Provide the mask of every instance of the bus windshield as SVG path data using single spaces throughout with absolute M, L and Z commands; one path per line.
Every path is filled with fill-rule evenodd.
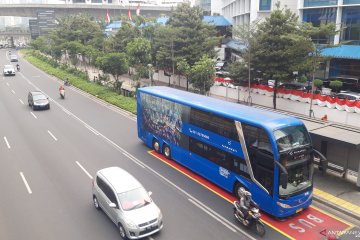
M 279 195 L 283 197 L 287 197 L 298 193 L 306 189 L 312 185 L 312 166 L 311 155 L 309 152 L 308 147 L 310 144 L 310 138 L 305 128 L 302 124 L 301 126 L 293 126 L 284 128 L 274 131 L 274 134 L 280 156 L 280 160 L 286 169 L 288 173 L 288 182 L 286 188 L 279 186 Z
M 303 125 L 299 125 L 301 126 L 292 126 L 284 128 L 274 131 L 274 134 L 278 149 L 279 153 L 295 148 L 307 145 L 311 144 L 310 143 L 310 139 L 306 129 Z
M 312 163 L 310 159 L 300 164 L 293 164 L 292 166 L 288 166 L 286 167 L 288 172 L 288 180 L 286 188 L 283 188 L 280 184 L 279 189 L 279 196 L 284 197 L 288 197 L 296 194 L 306 189 L 311 186 L 312 186 L 312 178 L 313 172 Z

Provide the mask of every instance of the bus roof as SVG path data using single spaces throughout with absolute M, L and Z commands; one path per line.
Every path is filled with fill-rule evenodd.
M 150 86 L 137 89 L 141 92 L 146 93 L 189 106 L 226 117 L 257 126 L 261 126 L 270 131 L 289 126 L 300 125 L 304 125 L 299 119 L 292 117 L 260 109 L 218 99 L 189 92 L 167 87 L 163 86 Z

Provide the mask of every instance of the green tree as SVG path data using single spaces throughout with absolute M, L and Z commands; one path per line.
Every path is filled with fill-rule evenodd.
M 278 9 L 274 10 L 266 20 L 258 25 L 258 30 L 256 34 L 257 43 L 252 50 L 252 57 L 255 67 L 264 74 L 267 79 L 275 79 L 275 84 L 273 100 L 273 106 L 276 110 L 276 97 L 278 82 L 280 81 L 288 81 L 291 77 L 293 71 L 298 71 L 299 68 L 313 51 L 313 45 L 310 38 L 301 30 L 301 26 L 299 25 L 297 16 L 288 9 L 284 11 L 280 9 L 278 4 Z
M 231 63 L 226 70 L 229 72 L 229 77 L 234 80 L 235 83 L 238 83 L 246 81 L 248 78 L 248 69 L 245 63 L 243 62 L 236 61 L 236 62 Z
M 125 52 L 127 44 L 132 41 L 132 40 L 141 36 L 141 32 L 139 28 L 135 26 L 131 23 L 127 21 L 123 21 L 121 27 L 116 33 L 113 37 L 111 37 L 107 45 L 107 47 L 106 51 L 111 52 Z
M 165 69 L 169 72 L 174 70 L 175 73 L 175 52 L 174 43 L 177 29 L 173 28 L 169 26 L 161 26 L 157 28 L 156 27 L 154 34 L 153 54 L 154 52 L 155 54 L 155 60 L 157 68 L 160 68 Z
M 330 88 L 335 90 L 335 92 L 337 92 L 342 88 L 343 84 L 342 82 L 338 80 L 333 80 L 335 81 L 330 81 L 330 85 L 329 83 Z
M 203 94 L 204 94 L 209 91 L 211 86 L 213 86 L 214 82 L 213 80 L 214 76 L 214 64 L 213 60 L 206 55 L 204 55 L 199 61 L 195 63 L 193 67 L 191 69 L 191 74 L 190 83 L 196 88 Z
M 103 35 L 99 24 L 92 20 L 90 16 L 83 14 L 77 15 L 68 15 L 65 17 L 58 19 L 59 23 L 55 31 L 59 38 L 64 40 L 64 42 L 74 41 L 78 41 L 84 45 L 86 45 Z
M 319 79 L 315 79 L 314 82 L 314 86 L 318 89 L 322 87 L 323 83 L 323 81 Z
M 126 55 L 125 53 L 108 53 L 110 54 L 105 54 L 104 56 L 97 58 L 96 62 L 100 69 L 106 73 L 108 73 L 112 75 L 117 83 L 119 82 L 119 76 L 124 74 L 127 73 L 128 69 L 128 64 L 127 60 Z
M 141 66 L 147 66 L 151 61 L 151 45 L 150 41 L 144 38 L 135 38 L 127 44 L 126 49 L 126 51 L 128 58 L 130 66 L 134 67 Z
M 214 47 L 219 44 L 221 38 L 217 37 L 215 27 L 204 22 L 201 7 L 192 7 L 188 4 L 180 4 L 171 15 L 167 26 L 157 28 L 155 32 L 154 41 L 155 42 L 154 47 L 156 50 L 156 61 L 157 65 L 164 66 L 165 68 L 176 67 L 177 59 L 184 58 L 189 65 L 193 66 L 195 62 L 199 61 L 202 55 L 206 53 L 210 58 L 214 58 L 216 54 Z
M 177 66 L 178 72 L 186 78 L 186 89 L 188 92 L 189 78 L 191 75 L 191 68 L 189 64 L 187 63 L 185 59 L 179 59 L 177 63 Z
M 79 60 L 79 55 L 81 55 L 82 56 L 84 52 L 84 45 L 77 41 L 71 41 L 65 44 L 64 45 L 64 46 L 68 54 L 72 65 L 76 66 L 78 64 Z
M 49 39 L 45 36 L 41 36 L 37 38 L 30 43 L 30 45 L 33 49 L 38 50 L 41 52 L 48 52 L 48 49 L 49 45 L 47 44 L 48 40 Z

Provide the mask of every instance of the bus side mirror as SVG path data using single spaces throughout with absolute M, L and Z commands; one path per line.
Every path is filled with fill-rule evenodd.
M 319 166 L 319 170 L 323 172 L 326 172 L 328 164 L 328 160 L 327 159 L 322 153 L 315 149 L 313 149 L 313 150 L 316 156 L 317 155 L 319 157 L 320 161 Z
M 288 174 L 283 172 L 281 172 L 280 175 L 280 184 L 283 189 L 286 189 L 287 188 L 288 178 Z

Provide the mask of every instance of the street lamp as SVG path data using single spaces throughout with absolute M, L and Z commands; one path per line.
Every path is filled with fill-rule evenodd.
M 146 65 L 148 66 L 149 73 L 150 85 L 153 86 L 153 73 L 154 73 L 153 69 L 153 65 L 151 64 Z

